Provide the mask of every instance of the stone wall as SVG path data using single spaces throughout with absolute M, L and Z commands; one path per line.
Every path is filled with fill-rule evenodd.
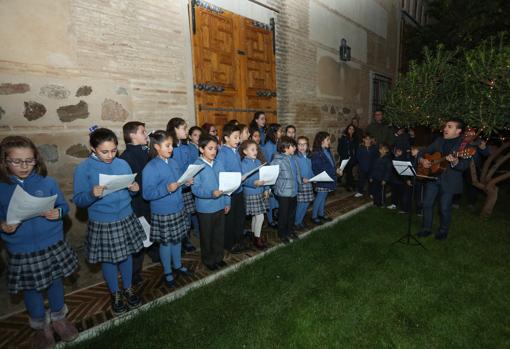
M 169 118 L 179 116 L 194 124 L 192 61 L 187 1 L 137 0 L 23 0 L 5 0 L 0 3 L 0 38 L 2 45 L 0 52 L 0 137 L 11 134 L 27 135 L 37 143 L 48 161 L 50 175 L 57 178 L 67 198 L 72 197 L 72 175 L 75 167 L 87 154 L 88 128 L 95 124 L 111 128 L 119 134 L 122 124 L 130 120 L 145 121 L 149 129 L 164 128 Z M 358 117 L 364 126 L 368 121 L 370 112 L 370 73 L 375 72 L 394 78 L 397 65 L 400 2 L 396 0 L 268 0 L 260 1 L 277 10 L 278 14 L 249 1 L 227 0 L 211 0 L 214 4 L 261 21 L 274 17 L 276 21 L 276 50 L 279 123 L 296 125 L 299 133 L 312 137 L 319 130 L 327 130 L 336 135 L 354 117 Z M 83 246 L 86 218 L 71 205 L 68 237 L 75 247 Z M 352 48 L 352 61 L 339 62 L 338 49 L 342 37 Z

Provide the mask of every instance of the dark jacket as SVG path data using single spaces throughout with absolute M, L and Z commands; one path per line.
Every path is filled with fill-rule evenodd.
M 151 211 L 150 210 L 150 203 L 143 199 L 142 172 L 149 160 L 147 147 L 142 145 L 138 145 L 126 144 L 126 150 L 120 156 L 120 158 L 126 161 L 130 166 L 132 173 L 138 173 L 134 180 L 140 185 L 140 191 L 136 195 L 132 196 L 131 204 L 134 212 L 137 217 L 143 216 L 150 222 Z
M 356 154 L 358 147 L 358 142 L 356 138 L 354 136 L 351 138 L 344 134 L 343 134 L 340 139 L 338 143 L 337 151 L 340 157 L 340 160 L 351 158 L 350 162 L 352 166 L 355 163 L 356 159 Z
M 391 176 L 392 170 L 392 161 L 390 155 L 386 155 L 382 157 L 378 157 L 375 161 L 370 174 L 370 178 L 376 181 L 383 181 L 388 182 Z
M 359 169 L 365 173 L 370 173 L 373 165 L 378 155 L 378 150 L 376 145 L 372 145 L 368 148 L 362 144 L 360 144 L 356 153 L 356 157 L 359 165 Z
M 454 167 L 448 166 L 446 169 L 438 178 L 441 188 L 441 190 L 447 193 L 456 194 L 461 193 L 463 189 L 463 178 L 462 174 L 469 166 L 469 160 L 459 158 L 458 164 Z M 456 152 L 462 141 L 462 137 L 458 137 L 454 139 L 445 140 L 443 137 L 439 137 L 431 144 L 419 153 L 418 158 L 422 158 L 424 154 L 431 154 L 439 151 L 443 156 L 454 152 Z
M 332 190 L 336 190 L 336 166 L 329 160 L 327 156 L 324 152 L 326 151 L 330 153 L 332 160 L 334 158 L 329 149 L 322 149 L 324 150 L 313 152 L 311 158 L 312 162 L 312 169 L 315 175 L 317 175 L 324 171 L 333 179 L 333 182 L 318 182 L 314 185 L 320 188 L 324 188 Z
M 375 138 L 376 142 L 379 144 L 385 143 L 391 146 L 394 144 L 394 134 L 389 126 L 383 123 L 378 123 L 374 121 L 367 126 L 366 131 L 368 133 Z

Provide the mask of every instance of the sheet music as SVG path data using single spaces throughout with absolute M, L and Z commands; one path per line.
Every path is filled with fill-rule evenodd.
M 266 162 L 262 164 L 254 169 L 253 169 L 250 171 L 242 175 L 242 181 L 243 181 L 254 173 L 258 171 L 259 169 L 265 165 L 266 165 Z
M 401 161 L 393 160 L 392 162 L 395 169 L 399 175 L 406 176 L 416 176 L 416 172 L 411 162 L 409 161 Z
M 102 197 L 112 193 L 126 188 L 134 182 L 136 174 L 118 175 L 108 175 L 99 173 L 99 185 L 105 186 Z
M 279 165 L 272 165 L 268 166 L 260 167 L 259 172 L 260 170 L 259 176 L 260 180 L 264 181 L 265 186 L 266 185 L 273 185 L 275 184 L 279 174 Z
M 193 178 L 205 167 L 205 164 L 195 165 L 197 164 L 190 164 L 186 170 L 183 174 L 178 180 L 177 182 L 180 186 L 181 185 Z
M 150 247 L 153 243 L 154 242 L 150 241 L 150 231 L 151 227 L 145 218 L 145 217 L 142 216 L 138 218 L 142 226 L 146 237 L 144 241 L 143 240 L 143 245 L 145 248 Z
M 25 220 L 38 216 L 47 211 L 53 209 L 57 198 L 56 194 L 49 197 L 37 197 L 29 194 L 18 185 L 17 185 L 10 200 L 7 212 L 6 223 L 10 225 L 19 223 Z
M 324 171 L 315 176 L 310 179 L 309 178 L 309 182 L 333 182 L 334 180 L 328 175 L 326 171 Z
M 229 195 L 230 195 L 240 187 L 241 183 L 241 173 L 239 172 L 220 172 L 219 175 L 219 190 L 224 192 L 224 194 Z
M 342 160 L 340 165 L 340 169 L 342 172 L 345 168 L 347 164 L 350 160 L 350 157 L 347 159 Z

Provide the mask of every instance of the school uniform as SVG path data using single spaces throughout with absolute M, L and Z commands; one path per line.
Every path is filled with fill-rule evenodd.
M 180 186 L 173 192 L 168 192 L 168 184 L 175 183 L 179 178 L 179 169 L 177 163 L 172 159 L 168 159 L 164 160 L 159 157 L 156 157 L 148 163 L 143 171 L 144 198 L 150 202 L 152 214 L 151 236 L 150 237 L 151 241 L 166 244 L 179 244 L 189 229 L 189 220 L 184 206 L 182 194 L 182 186 Z
M 272 160 L 274 155 L 277 154 L 277 147 L 275 143 L 268 139 L 261 148 L 265 159 L 269 164 Z M 279 207 L 278 201 L 275 195 L 274 191 L 271 191 L 269 201 L 269 207 L 267 216 L 269 225 L 275 225 L 273 214 L 273 211 Z
M 225 232 L 224 247 L 228 250 L 232 250 L 234 246 L 240 244 L 243 233 L 245 217 L 246 215 L 243 194 L 243 188 L 241 185 L 230 197 L 230 210 L 225 219 Z M 215 161 L 221 163 L 225 172 L 237 172 L 242 173 L 241 159 L 238 149 L 232 148 L 224 144 L 219 151 Z M 241 247 L 236 246 L 236 249 Z
M 255 186 L 255 182 L 260 179 L 258 170 L 245 179 L 243 183 L 243 193 L 246 211 L 246 215 L 255 215 L 264 214 L 267 209 L 267 202 L 264 198 L 265 186 Z M 241 163 L 242 174 L 244 174 L 260 166 L 261 164 L 260 160 L 256 159 L 251 159 L 247 157 L 244 157 Z
M 377 206 L 383 205 L 384 201 L 384 186 L 382 182 L 388 183 L 390 179 L 392 168 L 392 162 L 391 157 L 388 153 L 387 155 L 377 158 L 375 161 L 370 174 L 371 186 L 371 194 L 373 197 L 374 204 Z
M 223 260 L 224 250 L 225 216 L 224 211 L 227 206 L 230 206 L 230 197 L 225 195 L 215 198 L 212 193 L 219 188 L 219 173 L 225 171 L 221 162 L 215 161 L 210 163 L 201 157 L 194 163 L 200 165 L 204 164 L 205 166 L 195 177 L 191 189 L 195 198 L 199 221 L 202 228 L 200 241 L 202 262 L 207 266 L 211 267 Z
M 178 165 L 179 171 L 179 177 L 185 172 L 189 165 L 193 163 L 192 158 L 194 158 L 192 148 L 187 145 L 189 144 L 178 143 L 173 149 L 172 159 L 175 160 Z M 185 187 L 182 194 L 183 196 L 184 204 L 186 211 L 189 215 L 193 215 L 196 211 L 195 203 L 194 198 L 189 187 Z
M 301 189 L 298 191 L 297 198 L 297 202 L 296 215 L 294 223 L 297 226 L 303 224 L 303 220 L 307 210 L 309 203 L 314 200 L 313 183 L 302 183 Z M 306 154 L 298 153 L 294 156 L 299 167 L 300 172 L 303 179 L 310 179 L 314 176 L 310 157 Z
M 278 199 L 279 206 L 278 229 L 279 238 L 284 241 L 288 240 L 289 236 L 294 235 L 294 225 L 296 212 L 298 191 L 302 189 L 302 177 L 294 156 L 284 154 L 276 153 L 273 158 L 271 165 L 279 165 L 279 174 L 273 189 L 275 194 Z
M 260 146 L 263 146 L 266 142 L 266 129 L 263 127 L 258 127 L 258 128 L 260 135 Z M 267 162 L 268 161 L 270 160 L 266 158 Z
M 360 144 L 356 153 L 356 156 L 358 164 L 358 178 L 357 189 L 358 193 L 363 194 L 372 169 L 372 167 L 378 155 L 378 149 L 376 145 L 372 145 L 368 147 L 362 144 Z
M 78 165 L 74 174 L 74 191 L 73 202 L 79 207 L 87 208 L 89 220 L 87 229 L 86 252 L 86 258 L 91 263 L 103 262 L 116 263 L 126 259 L 143 248 L 143 241 L 145 237 L 144 231 L 131 206 L 131 199 L 132 193 L 126 189 L 120 190 L 99 198 L 93 196 L 92 191 L 94 186 L 99 185 L 99 174 L 116 175 L 132 174 L 130 167 L 124 160 L 116 158 L 110 163 L 105 163 L 92 154 L 89 158 Z
M 51 311 L 50 316 L 52 320 L 59 320 L 65 317 L 66 308 L 62 296 L 64 292 L 62 282 L 63 278 L 71 275 L 76 269 L 78 265 L 78 259 L 76 254 L 64 237 L 62 217 L 68 213 L 69 207 L 55 180 L 50 177 L 43 177 L 34 172 L 22 181 L 13 176 L 9 176 L 10 183 L 0 183 L 0 220 L 5 221 L 10 200 L 17 185 L 30 195 L 38 197 L 47 197 L 57 195 L 55 206 L 62 212 L 60 218 L 55 220 L 49 220 L 42 216 L 31 218 L 21 222 L 14 233 L 8 234 L 0 230 L 0 236 L 9 255 L 7 274 L 8 291 L 12 294 L 23 292 L 26 307 L 30 317 L 30 326 L 35 329 L 41 329 L 45 324 L 46 313 L 41 293 L 47 290 Z
M 312 219 L 325 218 L 325 205 L 328 193 L 336 190 L 336 168 L 334 159 L 330 149 L 325 148 L 312 153 L 311 161 L 312 163 L 312 169 L 315 176 L 325 171 L 333 180 L 333 182 L 317 182 L 315 185 L 315 191 L 317 192 L 317 196 L 314 202 L 312 212 Z

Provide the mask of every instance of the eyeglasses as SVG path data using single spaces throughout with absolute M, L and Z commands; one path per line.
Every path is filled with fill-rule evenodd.
M 296 145 L 301 146 L 305 146 L 309 144 L 305 143 L 299 143 Z
M 28 159 L 23 160 L 21 159 L 6 159 L 6 162 L 16 167 L 20 167 L 23 163 L 24 164 L 27 166 L 32 166 L 36 164 L 37 162 L 38 161 L 34 158 L 30 158 Z

